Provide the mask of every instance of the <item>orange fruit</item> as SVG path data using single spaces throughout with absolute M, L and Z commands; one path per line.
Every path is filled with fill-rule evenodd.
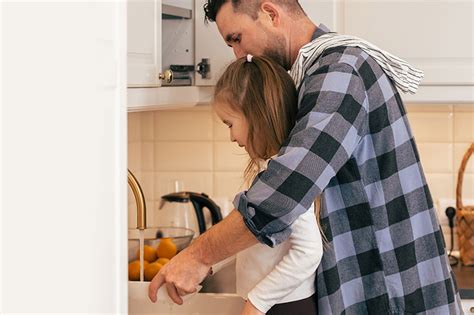
M 170 259 L 175 256 L 177 252 L 177 248 L 171 238 L 162 238 L 157 248 L 156 253 L 159 258 L 166 258 Z
M 140 279 L 140 261 L 138 260 L 136 260 L 129 263 L 128 268 L 129 280 L 134 281 L 139 281 Z M 149 263 L 146 261 L 144 261 L 144 269 L 145 267 L 145 270 Z
M 144 260 L 150 262 L 150 263 L 155 261 L 157 259 L 156 255 L 156 251 L 153 247 L 148 245 L 144 245 Z M 138 260 L 139 258 L 139 248 L 136 253 L 136 256 Z
M 159 271 L 159 270 L 164 266 L 156 262 L 150 264 L 145 268 L 144 275 L 145 281 L 151 281 L 154 277 Z
M 164 265 L 169 262 L 170 259 L 166 258 L 160 258 L 155 261 L 155 262 L 160 264 L 163 265 Z

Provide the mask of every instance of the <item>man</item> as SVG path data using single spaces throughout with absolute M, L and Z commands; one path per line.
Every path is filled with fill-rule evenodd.
M 333 45 L 309 62 L 301 62 L 300 49 L 326 38 L 328 31 L 323 25 L 317 27 L 305 14 L 297 1 L 222 1 L 209 0 L 205 8 L 207 20 L 216 22 L 220 33 L 239 59 L 247 54 L 269 56 L 294 74 L 300 71 L 300 83 L 297 79 L 299 98 L 297 122 L 285 146 L 248 190 L 238 195 L 234 203 L 236 209 L 227 218 L 200 237 L 163 268 L 150 284 L 149 295 L 154 302 L 157 288 L 165 283 L 170 297 L 180 305 L 181 296 L 191 293 L 207 274 L 211 265 L 260 241 L 272 247 L 287 238 L 293 221 L 320 195 L 322 199 L 320 218 L 323 231 L 328 243 L 318 270 L 316 285 L 319 313 L 324 314 L 389 314 L 426 312 L 439 314 L 460 313 L 460 301 L 451 270 L 447 262 L 442 235 L 401 99 L 394 85 L 403 87 L 390 67 L 383 67 L 385 55 L 357 46 Z

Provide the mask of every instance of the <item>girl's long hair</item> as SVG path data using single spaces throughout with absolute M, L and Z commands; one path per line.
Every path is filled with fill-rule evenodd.
M 214 98 L 216 102 L 229 104 L 234 111 L 243 113 L 248 125 L 247 149 L 250 155 L 250 159 L 244 173 L 244 177 L 247 183 L 251 183 L 258 172 L 262 163 L 266 160 L 277 154 L 288 136 L 295 123 L 297 108 L 297 93 L 292 78 L 282 67 L 265 57 L 253 57 L 250 62 L 245 58 L 240 58 L 229 65 L 216 84 Z
M 296 121 L 297 107 L 297 92 L 293 81 L 289 74 L 282 67 L 265 57 L 253 57 L 250 62 L 244 57 L 237 60 L 228 66 L 216 84 L 214 95 L 215 103 L 229 104 L 232 110 L 243 114 L 248 124 L 248 136 L 246 146 L 250 156 L 249 162 L 244 172 L 244 178 L 249 185 L 260 170 L 263 162 L 278 153 L 288 137 Z M 323 231 L 320 220 L 321 201 L 318 197 L 314 203 L 317 222 L 323 239 L 323 243 L 326 248 L 328 243 Z

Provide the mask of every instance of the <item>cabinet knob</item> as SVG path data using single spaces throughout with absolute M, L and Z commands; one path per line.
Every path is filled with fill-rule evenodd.
M 209 58 L 202 58 L 202 61 L 198 63 L 196 71 L 200 74 L 203 79 L 209 79 L 210 77 L 210 67 Z
M 173 80 L 173 73 L 169 68 L 162 73 L 159 74 L 159 79 L 165 81 L 167 83 L 171 83 Z

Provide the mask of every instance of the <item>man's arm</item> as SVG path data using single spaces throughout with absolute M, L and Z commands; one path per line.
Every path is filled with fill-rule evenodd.
M 257 238 L 261 242 L 271 246 L 277 245 L 289 237 L 293 221 L 307 210 L 316 198 L 349 160 L 368 129 L 368 101 L 364 82 L 353 66 L 344 62 L 334 63 L 335 56 L 329 54 L 328 64 L 323 64 L 307 72 L 307 77 L 303 82 L 300 90 L 297 121 L 289 137 L 281 149 L 277 157 L 271 159 L 266 170 L 259 174 L 248 191 L 240 193 L 234 200 L 234 206 L 242 214 L 245 224 Z M 339 57 L 339 52 L 333 52 Z
M 182 251 L 163 267 L 158 274 L 154 277 L 149 286 L 149 297 L 152 302 L 156 302 L 156 295 L 159 288 L 166 283 L 169 296 L 176 304 L 182 304 L 182 300 L 180 296 L 195 292 L 197 284 L 201 283 L 203 279 L 207 276 L 212 265 L 245 249 L 257 243 L 257 239 L 249 230 L 246 226 L 239 212 L 234 210 L 222 221 L 197 238 L 189 247 Z

